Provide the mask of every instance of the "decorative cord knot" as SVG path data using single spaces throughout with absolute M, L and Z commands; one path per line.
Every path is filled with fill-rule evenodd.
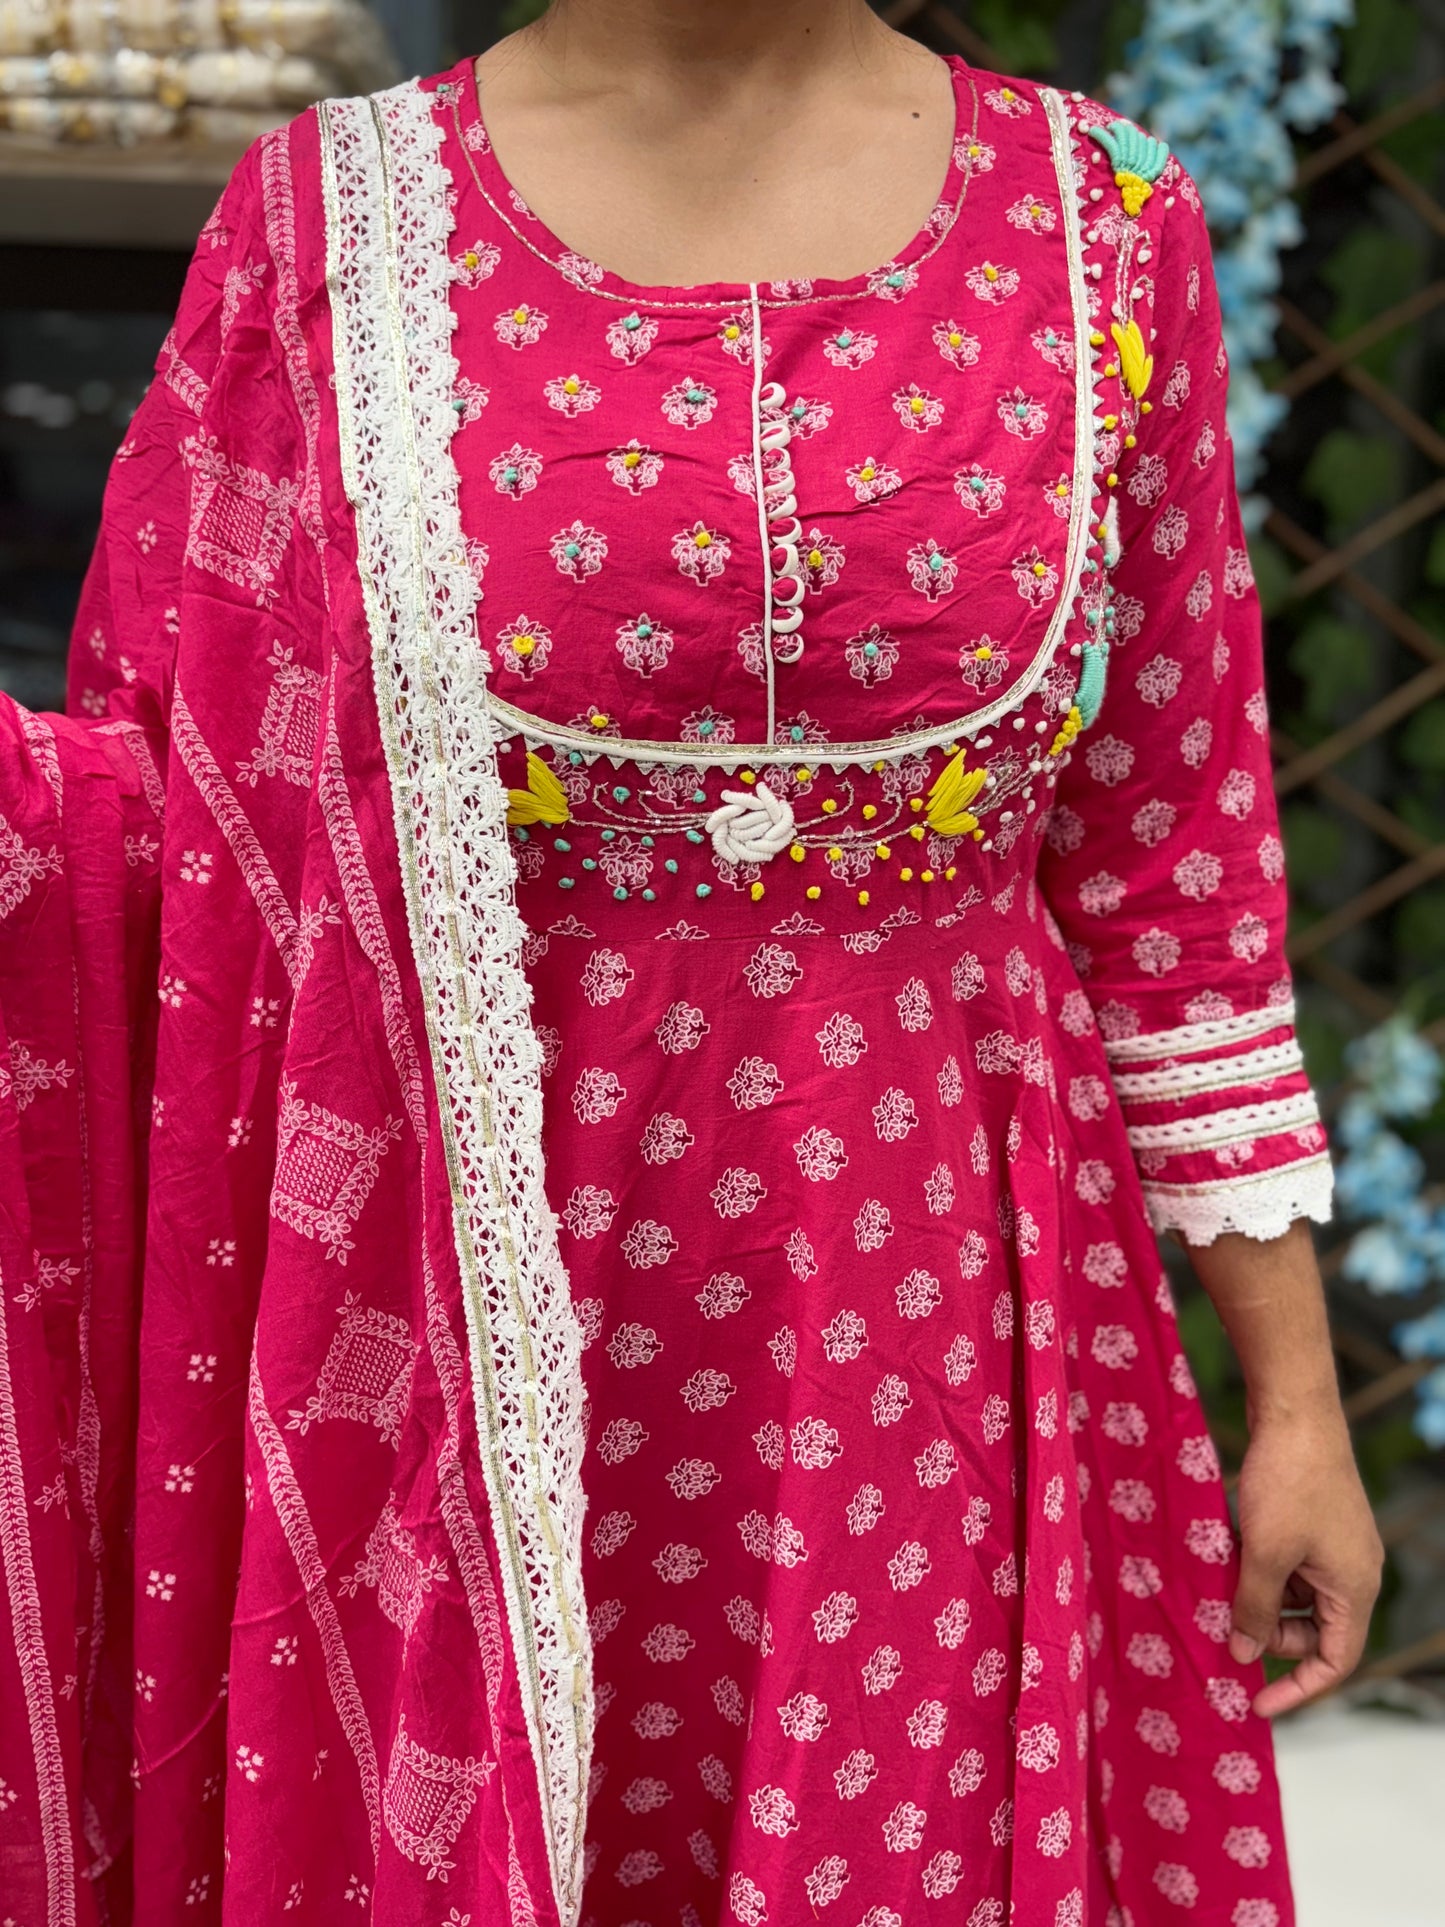
M 762 781 L 749 790 L 722 791 L 722 802 L 708 817 L 705 825 L 718 858 L 735 864 L 769 860 L 791 844 L 795 833 L 794 813 L 789 802 L 774 795 Z

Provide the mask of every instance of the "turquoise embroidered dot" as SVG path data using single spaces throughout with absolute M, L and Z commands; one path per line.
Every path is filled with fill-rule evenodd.
M 524 843 L 530 840 L 530 831 L 524 826 L 518 825 L 513 828 L 514 838 L 520 843 Z
M 619 885 L 614 887 L 613 894 L 615 899 L 620 900 L 624 900 L 630 895 L 627 886 Z
M 624 803 L 629 800 L 631 793 L 630 789 L 623 785 L 616 785 L 612 791 L 613 798 L 619 803 Z
M 679 866 L 677 860 L 673 858 L 667 858 L 664 863 L 664 869 L 671 874 L 677 874 Z
M 704 719 L 698 725 L 698 734 L 702 737 L 708 737 L 712 735 L 716 726 L 712 720 Z
M 696 885 L 696 895 L 700 898 L 707 898 L 712 892 L 712 886 L 705 883 L 700 883 Z
M 581 553 L 581 545 L 574 541 L 570 541 L 565 545 L 564 552 L 568 559 L 576 559 Z
M 569 876 L 563 876 L 558 879 L 559 887 L 565 890 L 569 890 L 575 887 L 575 879 Z
M 879 653 L 878 644 L 872 641 L 868 641 L 863 644 L 862 652 L 865 658 L 870 660 L 876 657 Z
M 559 837 L 554 840 L 554 849 L 560 853 L 570 853 L 572 846 L 569 840 L 564 838 Z
M 904 284 L 906 277 L 902 271 L 895 271 L 886 276 L 886 285 L 895 288 L 900 287 Z
M 1052 347 L 1057 345 L 1058 341 L 1057 334 L 1051 329 L 1046 331 L 1043 338 L 1046 346 Z
M 789 733 L 791 741 L 798 742 L 803 741 L 805 736 L 805 730 L 803 726 L 799 724 L 795 724 L 790 727 Z
M 655 847 L 655 837 L 644 833 L 639 839 L 641 847 L 649 849 Z
M 845 329 L 838 334 L 836 340 L 839 347 L 846 348 L 852 345 L 853 339 L 851 331 Z
M 983 478 L 975 476 L 969 478 L 969 486 L 975 492 L 982 492 L 986 489 L 986 484 Z
M 1014 411 L 1016 418 L 1021 420 L 1027 418 L 1029 411 L 1029 404 L 1025 402 L 1020 402 L 1015 404 Z
M 508 465 L 503 472 L 503 480 L 508 486 L 515 485 L 520 477 L 520 470 L 514 465 Z
M 642 639 L 649 637 L 653 632 L 653 625 L 645 616 L 639 618 L 635 625 L 635 634 Z
M 790 412 L 794 420 L 801 420 L 805 417 L 807 410 L 805 401 L 799 400 L 794 403 Z
M 692 793 L 691 799 L 694 803 L 701 804 L 706 800 L 706 792 L 700 788 Z
M 607 841 L 615 840 L 617 833 L 615 829 L 609 827 L 602 830 L 601 835 L 602 840 Z
M 704 840 L 702 833 L 696 830 L 690 829 L 685 833 L 688 841 L 695 844 L 701 844 Z
M 648 902 L 655 901 L 656 894 L 654 890 L 650 888 L 644 888 L 641 893 L 644 900 Z
M 641 318 L 634 312 L 624 317 L 622 325 L 629 331 L 637 330 L 641 325 Z
M 703 403 L 706 399 L 706 391 L 698 387 L 691 387 L 686 391 L 685 398 L 688 403 L 695 405 Z
M 570 750 L 568 754 L 569 763 L 574 766 L 579 766 L 583 761 L 583 756 L 581 752 L 576 750 Z
M 595 859 L 585 856 L 582 860 L 582 867 L 586 870 L 594 870 L 598 867 Z
M 940 552 L 934 550 L 929 553 L 927 560 L 929 570 L 936 573 L 944 568 L 944 559 Z

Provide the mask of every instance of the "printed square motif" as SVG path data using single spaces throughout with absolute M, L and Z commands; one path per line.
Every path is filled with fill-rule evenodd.
M 282 1079 L 276 1167 L 269 1213 L 303 1236 L 325 1244 L 327 1256 L 344 1265 L 355 1242 L 349 1235 L 376 1181 L 381 1158 L 401 1130 L 401 1120 L 390 1118 L 371 1132 L 315 1103 L 299 1099 L 294 1084 Z
M 318 1375 L 316 1389 L 303 1411 L 291 1409 L 287 1427 L 305 1434 L 311 1424 L 342 1417 L 375 1426 L 389 1444 L 396 1445 L 406 1406 L 413 1363 L 421 1347 L 411 1339 L 408 1322 L 363 1304 L 350 1292 L 339 1310 L 340 1324 Z
M 425 1563 L 417 1553 L 414 1535 L 399 1523 L 395 1499 L 391 1494 L 368 1539 L 365 1554 L 352 1573 L 339 1583 L 342 1597 L 354 1597 L 363 1585 L 375 1587 L 382 1614 L 400 1629 L 408 1640 L 419 1618 L 426 1595 L 434 1584 L 445 1582 L 448 1576 L 444 1561 L 435 1554 Z
M 456 1760 L 427 1751 L 406 1735 L 404 1715 L 398 1726 L 383 1794 L 383 1808 L 389 1833 L 404 1857 L 428 1868 L 428 1878 L 446 1879 L 454 1863 L 445 1857 L 474 1805 L 478 1788 L 487 1783 L 496 1766 L 493 1760 Z
M 255 595 L 258 607 L 275 600 L 275 576 L 290 533 L 300 494 L 298 483 L 282 479 L 275 481 L 260 471 L 232 459 L 221 448 L 215 435 L 186 437 L 181 454 L 193 473 L 186 560 Z
M 291 661 L 293 650 L 275 642 L 267 660 L 276 670 L 267 694 L 261 725 L 260 740 L 249 762 L 238 765 L 238 779 L 255 788 L 260 777 L 279 775 L 299 787 L 309 788 L 315 748 L 319 732 L 322 677 L 317 671 Z

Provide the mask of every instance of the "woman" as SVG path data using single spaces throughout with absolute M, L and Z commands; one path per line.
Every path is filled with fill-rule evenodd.
M 16 1660 L 4 1677 L 5 1898 L 16 1918 L 424 1923 L 780 1923 L 1278 1927 L 1292 1916 L 1265 1719 L 1341 1679 L 1359 1655 L 1380 1555 L 1343 1426 L 1306 1225 L 1328 1214 L 1328 1160 L 1293 1036 L 1254 594 L 1230 476 L 1223 351 L 1198 193 L 1167 149 L 1092 102 L 936 60 L 849 0 L 707 11 L 643 0 L 566 0 L 543 23 L 437 78 L 309 112 L 247 153 L 206 229 L 152 388 L 118 456 L 75 637 L 73 721 L 7 713 L 4 1548 Z M 1178 1345 L 1151 1226 L 1183 1236 L 1245 1362 L 1252 1414 L 1238 1567 L 1217 1466 Z M 1301 1662 L 1265 1687 L 1261 1652 Z

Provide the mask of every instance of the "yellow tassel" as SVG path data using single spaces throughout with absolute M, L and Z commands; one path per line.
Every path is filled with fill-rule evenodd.
M 1111 324 L 1111 332 L 1119 350 L 1119 357 L 1124 380 L 1130 391 L 1136 399 L 1142 398 L 1149 385 L 1153 368 L 1153 357 L 1147 353 L 1142 334 L 1137 323 L 1131 318 L 1124 328 L 1116 321 Z
M 569 820 L 570 814 L 565 794 L 555 774 L 534 752 L 527 752 L 528 788 L 508 790 L 507 822 L 512 825 L 524 825 L 540 822 L 561 825 Z
M 975 830 L 979 820 L 967 808 L 987 782 L 987 769 L 982 767 L 969 771 L 964 766 L 965 751 L 960 750 L 946 764 L 930 788 L 927 804 L 927 821 L 934 830 L 943 835 L 960 835 Z

